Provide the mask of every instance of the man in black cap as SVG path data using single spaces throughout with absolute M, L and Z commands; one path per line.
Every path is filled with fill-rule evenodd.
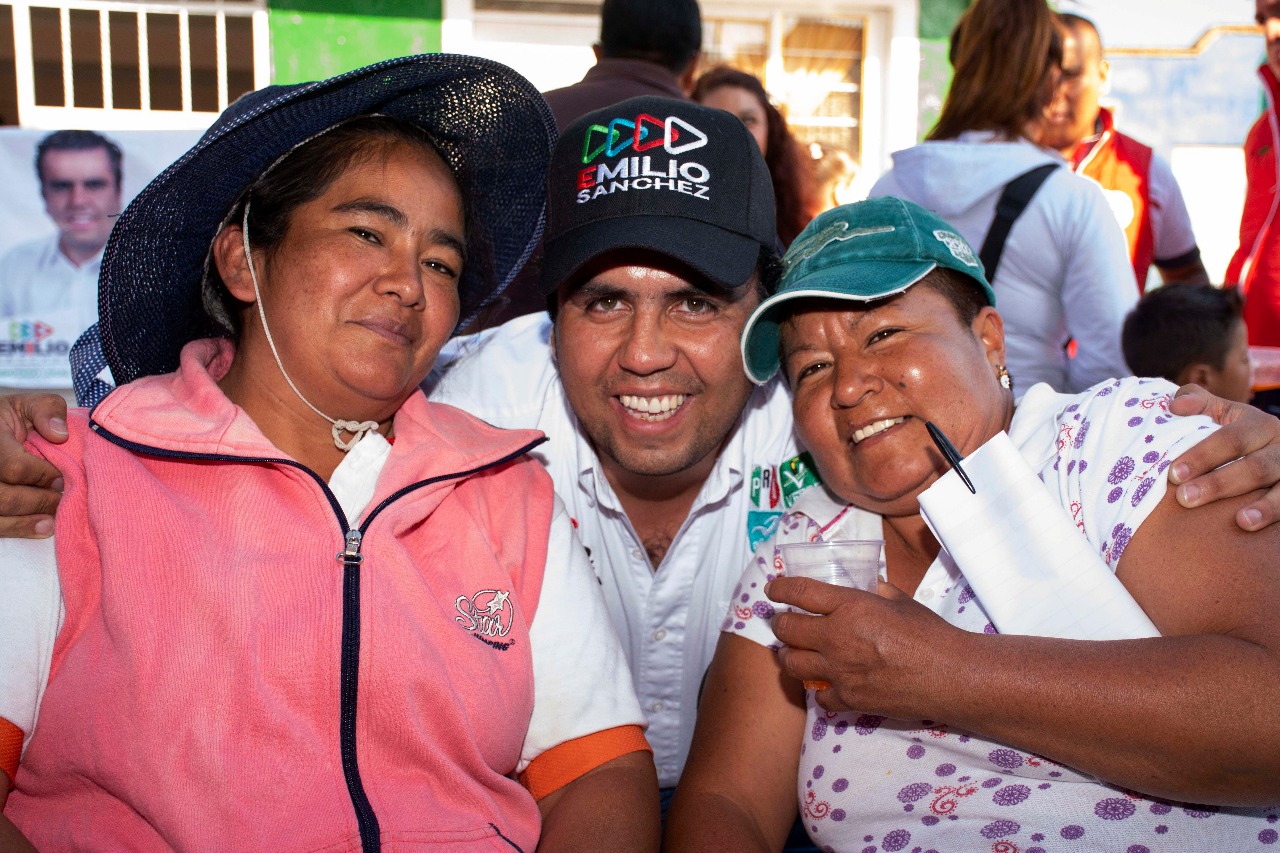
M 752 137 L 733 115 L 685 101 L 643 96 L 596 111 L 571 124 L 560 137 L 549 167 L 546 254 L 540 277 L 553 313 L 532 314 L 458 343 L 449 368 L 431 394 L 500 426 L 540 428 L 551 440 L 535 452 L 547 465 L 601 579 L 609 611 L 632 664 L 662 787 L 676 784 L 691 740 L 698 691 L 735 583 L 755 544 L 770 532 L 792 494 L 813 481 L 794 444 L 787 391 L 776 383 L 754 390 L 742 372 L 738 338 L 745 320 L 776 277 L 774 200 L 766 166 Z

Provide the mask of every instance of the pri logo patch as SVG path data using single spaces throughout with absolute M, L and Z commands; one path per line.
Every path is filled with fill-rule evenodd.
M 459 615 L 454 620 L 476 638 L 496 649 L 504 651 L 514 645 L 514 640 L 504 640 L 513 626 L 515 615 L 514 603 L 510 599 L 510 590 L 480 590 L 472 596 L 460 595 L 454 604 Z
M 585 168 L 579 170 L 577 178 L 577 202 L 582 203 L 617 192 L 668 190 L 698 198 L 709 199 L 710 170 L 703 164 L 680 157 L 708 145 L 707 134 L 676 115 L 662 118 L 642 113 L 632 118 L 616 117 L 607 124 L 592 124 L 584 134 L 581 161 Z
M 953 257 L 970 267 L 980 268 L 981 264 L 966 241 L 956 233 L 943 230 L 937 230 L 933 233 L 936 238 L 946 246 Z

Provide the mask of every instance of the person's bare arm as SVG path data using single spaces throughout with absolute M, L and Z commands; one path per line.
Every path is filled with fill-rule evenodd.
M 1250 498 L 1221 501 L 1188 510 L 1168 494 L 1136 532 L 1122 556 L 1117 574 L 1164 636 L 1150 640 L 1090 642 L 964 632 L 896 590 L 886 598 L 782 577 L 772 582 L 768 595 L 831 616 L 778 615 L 772 624 L 778 638 L 792 647 L 779 653 L 785 669 L 795 677 L 833 682 L 816 697 L 825 708 L 942 721 L 1049 758 L 1128 789 L 1171 800 L 1234 806 L 1264 806 L 1280 801 L 1280 732 L 1275 711 L 1280 701 L 1280 526 L 1249 535 L 1234 525 L 1233 513 Z
M 669 812 L 664 837 L 665 850 L 735 853 L 781 850 L 796 815 L 796 782 L 805 721 L 804 693 L 800 684 L 782 673 L 774 651 L 736 635 L 721 634 L 699 705 L 691 751 Z
M 1180 387 L 1169 411 L 1179 415 L 1205 414 L 1223 427 L 1174 460 L 1168 471 L 1169 482 L 1177 486 L 1176 496 L 1179 503 L 1189 508 L 1226 498 L 1236 497 L 1260 489 L 1269 490 L 1257 499 L 1243 503 L 1236 514 L 1236 522 L 1243 530 L 1258 531 L 1280 520 L 1280 419 L 1245 404 L 1228 401 L 1212 395 L 1196 384 Z
M 36 431 L 51 442 L 60 443 L 67 439 L 66 404 L 61 396 L 54 394 L 19 394 L 0 397 L 0 537 L 43 538 L 53 534 L 53 514 L 61 497 L 62 479 L 56 468 L 46 461 L 28 453 L 22 444 L 31 432 Z
M 1181 265 L 1168 267 L 1156 265 L 1162 282 L 1166 285 L 1175 284 L 1208 284 L 1211 280 L 1207 270 L 1198 255 L 1192 262 Z
M 610 853 L 658 850 L 660 831 L 657 775 L 650 752 L 632 752 L 608 761 L 537 801 L 543 820 L 542 831 L 537 849 L 541 853 L 569 851 L 606 851 Z

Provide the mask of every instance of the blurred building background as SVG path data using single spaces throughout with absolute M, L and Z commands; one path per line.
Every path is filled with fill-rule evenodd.
M 599 0 L 24 0 L 0 3 L 0 123 L 28 128 L 165 129 L 206 127 L 225 105 L 253 87 L 322 78 L 387 57 L 440 50 L 488 56 L 518 69 L 544 90 L 576 82 L 594 62 L 591 47 L 598 35 Z M 891 153 L 921 138 L 936 116 L 949 82 L 946 38 L 968 0 L 702 0 L 705 61 L 730 63 L 761 76 L 799 138 L 845 149 L 863 165 L 857 184 L 867 187 L 888 164 Z M 1062 0 L 1058 7 L 1086 15 L 1098 24 L 1113 67 L 1109 104 L 1117 108 L 1119 126 L 1168 157 L 1184 189 L 1207 265 L 1217 277 L 1233 249 L 1244 183 L 1239 145 L 1263 102 L 1254 70 L 1264 55 L 1250 0 Z

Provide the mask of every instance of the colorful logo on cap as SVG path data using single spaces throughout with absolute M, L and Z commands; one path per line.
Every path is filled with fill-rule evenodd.
M 633 119 L 619 117 L 613 119 L 606 125 L 594 124 L 589 126 L 584 137 L 582 164 L 589 164 L 601 156 L 615 157 L 629 149 L 639 152 L 661 147 L 669 154 L 674 156 L 705 146 L 709 140 L 705 133 L 677 116 L 669 116 L 663 119 L 642 112 Z
M 663 191 L 705 200 L 710 199 L 711 170 L 705 165 L 687 157 L 687 153 L 709 146 L 707 134 L 678 116 L 660 118 L 641 112 L 634 119 L 617 117 L 604 124 L 592 124 L 587 129 L 583 140 L 582 165 L 577 170 L 575 189 L 577 203 L 587 203 L 597 198 L 634 192 Z

